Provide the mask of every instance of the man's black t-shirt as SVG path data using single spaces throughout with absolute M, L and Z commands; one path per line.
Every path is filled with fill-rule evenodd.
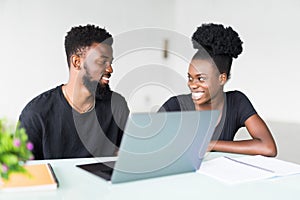
M 245 126 L 245 122 L 248 118 L 256 113 L 256 111 L 246 95 L 239 91 L 229 91 L 224 94 L 226 98 L 225 99 L 225 105 L 223 109 L 222 116 L 220 122 L 216 128 L 214 134 L 213 138 L 221 140 L 232 141 L 238 129 Z M 194 104 L 192 100 L 191 94 L 187 94 L 185 95 L 181 95 L 172 97 L 163 104 L 163 106 L 159 110 L 160 112 L 167 111 L 184 111 L 195 110 Z
M 20 118 L 21 126 L 25 128 L 27 134 L 34 147 L 33 153 L 36 159 L 48 159 L 71 158 L 98 156 L 112 156 L 120 144 L 124 128 L 129 114 L 129 110 L 126 101 L 120 94 L 113 92 L 108 93 L 106 96 L 96 96 L 95 108 L 88 112 L 81 114 L 72 109 L 65 98 L 62 91 L 62 85 L 41 94 L 28 103 L 21 113 Z

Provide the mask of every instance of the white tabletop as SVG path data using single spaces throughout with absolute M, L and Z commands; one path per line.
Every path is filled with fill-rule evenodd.
M 112 184 L 100 178 L 77 167 L 74 165 L 95 162 L 113 160 L 117 158 L 102 158 L 98 159 L 92 158 L 84 158 L 82 159 L 46 160 L 42 161 L 32 161 L 32 163 L 50 162 L 59 181 L 60 185 L 58 189 L 53 191 L 24 192 L 10 193 L 0 192 L 0 200 L 20 199 L 25 200 L 32 200 L 37 199 L 41 200 L 55 199 L 59 200 L 94 199 L 108 200 L 119 199 L 117 200 L 126 199 L 173 199 L 216 199 L 220 200 L 229 199 L 231 200 L 236 199 L 248 200 L 261 199 L 270 199 L 274 200 L 279 199 L 300 199 L 300 174 L 289 176 L 262 180 L 234 185 L 228 185 L 212 178 L 198 173 L 188 173 L 163 177 L 125 183 L 119 184 Z M 218 153 L 214 152 L 207 155 L 204 162 L 211 159 L 224 155 L 224 153 Z

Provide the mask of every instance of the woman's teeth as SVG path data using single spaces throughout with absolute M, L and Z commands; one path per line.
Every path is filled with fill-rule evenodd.
M 204 93 L 205 92 L 195 92 L 193 93 L 192 94 L 192 99 L 197 100 L 201 98 Z

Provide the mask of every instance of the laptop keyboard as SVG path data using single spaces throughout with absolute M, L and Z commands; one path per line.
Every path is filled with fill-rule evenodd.
M 111 180 L 111 177 L 113 172 L 114 164 L 115 166 L 115 161 L 109 161 L 111 162 L 96 163 L 80 165 L 77 165 L 77 167 L 78 167 L 92 173 L 105 179 L 106 180 Z

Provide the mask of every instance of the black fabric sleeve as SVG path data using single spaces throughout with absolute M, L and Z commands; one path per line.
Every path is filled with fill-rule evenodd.
M 29 141 L 34 145 L 32 152 L 34 156 L 34 159 L 38 160 L 40 159 L 44 159 L 43 152 L 43 142 L 42 137 L 44 130 L 44 125 L 40 116 L 36 113 L 30 110 L 23 110 L 19 118 L 20 124 L 21 127 L 24 128 L 28 136 Z
M 238 109 L 239 119 L 239 123 L 241 127 L 244 126 L 245 126 L 245 122 L 248 118 L 257 113 L 252 104 L 246 95 L 241 92 L 238 92 L 238 99 L 239 105 Z
M 120 95 L 116 93 L 113 93 L 112 98 L 112 112 L 114 120 L 119 128 L 117 138 L 116 144 L 119 148 L 123 134 L 130 111 L 129 109 L 126 101 L 125 98 Z
M 158 112 L 165 112 L 176 111 L 180 111 L 181 109 L 180 110 L 180 105 L 178 101 L 177 96 L 176 98 L 175 96 L 170 98 L 159 108 Z

